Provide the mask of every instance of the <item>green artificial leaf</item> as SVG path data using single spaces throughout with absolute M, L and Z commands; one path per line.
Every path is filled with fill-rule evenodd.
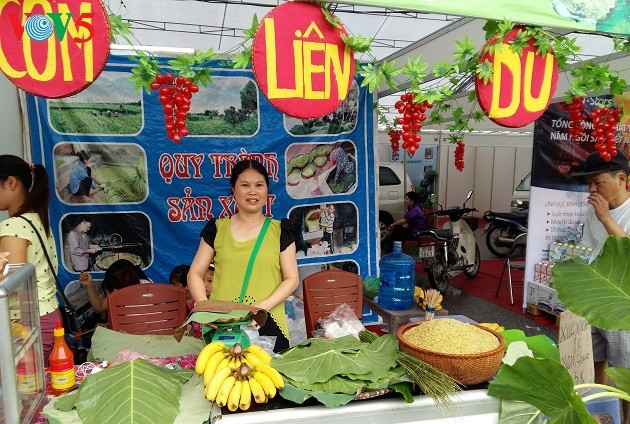
M 427 62 L 423 60 L 421 55 L 416 56 L 418 57 L 413 58 L 409 58 L 407 62 L 403 67 L 401 71 L 403 75 L 409 76 L 412 82 L 418 86 L 422 83 L 427 74 L 426 70 L 428 66 Z
M 393 89 L 397 89 L 396 85 L 395 85 L 393 80 L 396 75 L 401 72 L 401 69 L 397 69 L 395 66 L 395 59 L 390 61 L 386 61 L 382 62 L 379 68 L 378 67 L 380 73 L 385 80 L 389 87 Z
M 244 29 L 243 31 L 243 35 L 244 41 L 254 38 L 259 25 L 259 22 L 256 14 L 254 14 L 252 21 L 252 23 L 249 29 Z
M 128 79 L 134 83 L 134 90 L 145 89 L 146 93 L 151 93 L 150 85 L 155 79 L 155 77 L 158 73 L 159 66 L 157 60 L 156 60 L 143 52 L 136 52 L 136 56 L 129 56 L 129 60 L 137 62 L 137 65 L 133 68 L 131 70 L 132 75 Z
M 626 90 L 628 85 L 626 81 L 625 80 L 618 77 L 611 77 L 609 88 L 609 93 L 613 95 L 622 95 Z
M 123 21 L 122 16 L 114 14 L 110 14 L 108 17 L 111 34 L 112 38 L 116 41 L 116 36 L 120 35 L 123 39 L 128 40 L 132 36 L 131 27 L 131 23 Z
M 251 63 L 252 55 L 252 51 L 250 47 L 242 51 L 237 54 L 233 61 L 233 68 L 238 69 L 246 69 Z
M 358 73 L 363 79 L 361 83 L 361 87 L 367 87 L 369 92 L 371 93 L 379 87 L 381 83 L 381 74 L 378 68 L 371 63 L 362 65 L 359 69 Z
M 364 37 L 360 35 L 354 36 L 347 36 L 343 33 L 341 33 L 341 37 L 345 44 L 351 49 L 356 52 L 366 52 L 371 50 L 371 46 L 372 38 Z
M 550 423 L 596 423 L 594 419 L 590 416 L 582 399 L 575 393 L 572 379 L 566 368 L 556 361 L 548 359 L 541 359 L 525 357 L 520 357 L 513 366 L 502 364 L 496 377 L 490 384 L 488 388 L 488 394 L 494 397 L 525 402 L 537 408 L 550 418 Z
M 132 351 L 146 356 L 150 358 L 178 356 L 188 354 L 198 354 L 205 345 L 204 341 L 192 337 L 184 336 L 180 342 L 177 342 L 173 336 L 163 335 L 136 335 L 117 332 L 103 327 L 96 327 L 92 340 L 90 354 L 93 358 L 114 362 L 123 348 L 126 348 Z
M 616 387 L 621 390 L 629 394 L 630 394 L 630 369 L 626 368 L 612 367 L 608 367 L 605 372 L 614 382 Z
M 336 28 L 338 29 L 342 28 L 341 22 L 339 18 L 334 15 L 328 10 L 324 8 L 321 8 L 322 11 L 326 20 L 332 25 Z
M 432 71 L 435 76 L 435 77 L 439 78 L 447 75 L 452 72 L 452 68 L 451 64 L 445 61 L 439 61 L 435 63 L 435 64 Z
M 183 383 L 189 379 L 194 373 L 188 370 L 184 371 L 168 370 L 154 365 L 144 360 L 137 359 L 130 362 L 110 367 L 96 374 L 89 375 L 82 383 L 79 388 L 74 405 L 80 417 L 85 424 L 109 422 L 158 423 L 172 423 L 179 412 L 179 401 Z
M 591 264 L 587 264 L 576 258 L 570 260 L 557 262 L 552 269 L 554 286 L 563 305 L 574 313 L 583 317 L 592 325 L 609 331 L 630 330 L 630 271 L 628 259 L 630 255 L 630 238 L 609 236 L 606 241 L 601 252 Z
M 499 422 L 502 424 L 542 424 L 547 422 L 540 410 L 524 402 L 502 399 L 501 402 Z
M 468 58 L 476 53 L 476 48 L 473 41 L 466 35 L 463 41 L 456 40 L 457 50 L 454 54 L 455 58 L 456 58 L 456 62 L 460 63 L 465 62 Z
M 395 367 L 397 362 L 397 338 L 392 335 L 386 335 L 378 338 L 371 343 L 362 343 L 352 335 L 334 339 L 309 339 L 302 343 L 299 348 L 293 348 L 287 352 L 280 358 L 274 358 L 272 362 L 273 366 L 286 377 L 301 383 L 321 383 L 329 380 L 336 375 L 369 375 L 373 382 L 387 375 L 390 369 Z
M 506 342 L 506 350 L 510 345 L 511 343 L 520 341 L 525 342 L 536 358 L 545 358 L 560 361 L 559 351 L 553 340 L 549 339 L 547 336 L 543 335 L 526 336 L 522 330 L 516 329 L 508 329 L 500 333 L 504 338 Z
M 486 59 L 481 63 L 478 64 L 475 70 L 478 78 L 483 79 L 483 85 L 487 85 L 489 81 L 493 80 L 494 72 L 494 66 L 490 61 Z

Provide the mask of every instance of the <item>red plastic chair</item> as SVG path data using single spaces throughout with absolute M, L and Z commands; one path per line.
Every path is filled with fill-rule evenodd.
M 109 328 L 116 331 L 134 334 L 153 334 L 172 335 L 183 323 L 187 317 L 186 292 L 184 288 L 162 283 L 149 283 L 131 286 L 108 294 L 108 310 Z
M 351 307 L 360 320 L 362 316 L 363 297 L 362 290 L 362 279 L 360 275 L 341 270 L 331 269 L 316 272 L 308 276 L 303 279 L 303 295 L 305 319 L 307 337 L 312 337 L 313 330 L 317 327 L 319 319 L 327 316 L 336 309 L 337 306 L 344 303 Z

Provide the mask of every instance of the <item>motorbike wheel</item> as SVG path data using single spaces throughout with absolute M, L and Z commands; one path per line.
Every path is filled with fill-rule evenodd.
M 428 278 L 430 286 L 435 289 L 442 293 L 446 292 L 449 284 L 450 278 L 447 271 L 445 267 L 445 259 L 443 253 L 436 253 L 431 267 L 428 271 Z
M 475 242 L 475 254 L 474 265 L 466 270 L 465 269 L 464 273 L 468 278 L 472 278 L 476 277 L 479 272 L 480 268 L 480 251 L 479 247 Z
M 496 244 L 498 237 L 510 238 L 514 237 L 510 229 L 502 227 L 494 226 L 487 232 L 486 237 L 486 244 L 489 250 L 493 255 L 497 257 L 502 258 L 506 256 L 511 246 L 501 246 Z

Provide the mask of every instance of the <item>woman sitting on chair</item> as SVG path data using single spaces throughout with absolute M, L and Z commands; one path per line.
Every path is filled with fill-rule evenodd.
M 119 259 L 113 263 L 107 270 L 104 278 L 102 282 L 102 286 L 105 297 L 101 299 L 93 284 L 92 276 L 86 272 L 81 273 L 79 279 L 80 284 L 87 288 L 88 296 L 91 305 L 94 311 L 101 313 L 106 312 L 108 308 L 108 302 L 107 297 L 108 293 L 127 287 L 138 284 L 151 283 L 151 282 L 140 267 L 125 259 Z
M 421 232 L 427 229 L 427 221 L 426 216 L 418 203 L 418 194 L 412 191 L 405 193 L 404 204 L 407 209 L 407 211 L 403 217 L 389 225 L 384 241 L 383 248 L 386 252 L 392 251 L 393 241 L 415 240 Z

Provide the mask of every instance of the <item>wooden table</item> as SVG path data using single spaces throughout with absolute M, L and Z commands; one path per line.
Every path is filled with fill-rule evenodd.
M 422 310 L 415 302 L 411 309 L 399 311 L 388 310 L 384 308 L 365 296 L 363 296 L 363 304 L 379 315 L 387 325 L 387 329 L 390 334 L 395 335 L 399 327 L 405 323 L 409 322 L 410 318 L 419 317 L 423 317 L 426 311 Z M 442 308 L 440 311 L 436 311 L 435 315 L 447 315 L 448 311 Z

